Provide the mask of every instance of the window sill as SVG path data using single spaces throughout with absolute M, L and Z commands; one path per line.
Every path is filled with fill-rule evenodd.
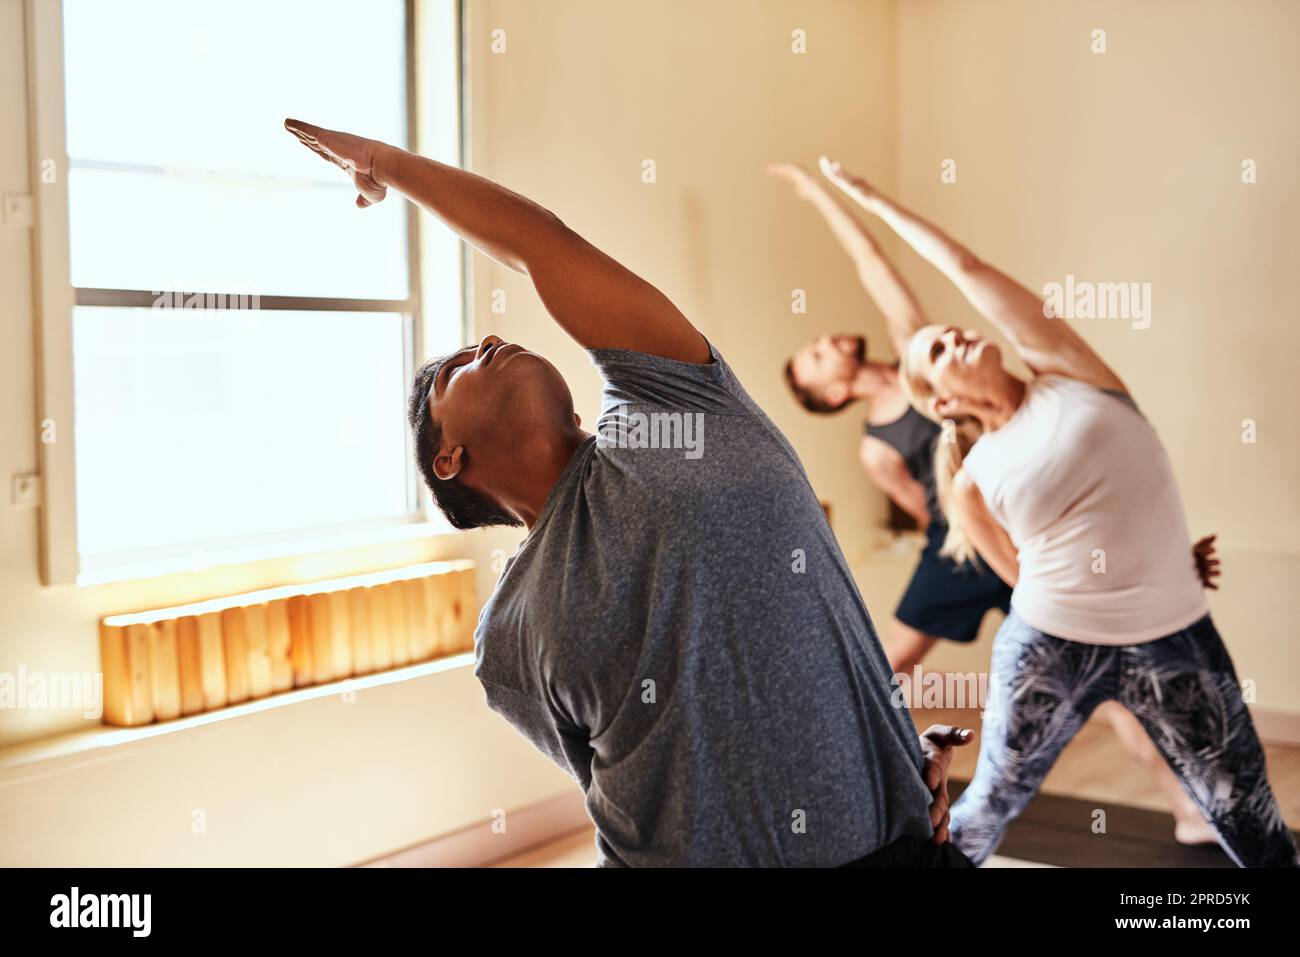
M 8 770 L 138 742 L 160 736 L 181 733 L 212 724 L 306 701 L 415 679 L 459 668 L 471 668 L 474 663 L 474 652 L 466 652 L 414 665 L 285 692 L 213 711 L 136 728 L 117 728 L 105 725 L 0 748 L 0 771 Z
M 181 573 L 201 572 L 215 568 L 241 565 L 270 560 L 295 558 L 333 551 L 341 551 L 450 534 L 455 531 L 447 522 L 438 518 L 313 535 L 309 533 L 289 539 L 263 543 L 241 542 L 203 554 L 200 560 L 174 557 L 126 563 L 80 572 L 75 580 L 78 588 L 156 578 Z

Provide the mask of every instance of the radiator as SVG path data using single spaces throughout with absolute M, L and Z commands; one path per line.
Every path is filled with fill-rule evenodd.
M 118 726 L 138 726 L 214 710 L 282 692 L 399 667 L 470 650 L 478 612 L 473 561 L 427 563 L 374 573 L 267 589 L 207 601 L 103 618 L 100 627 L 105 723 Z

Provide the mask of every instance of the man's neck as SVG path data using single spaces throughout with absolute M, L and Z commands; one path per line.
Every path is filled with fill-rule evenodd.
M 897 364 L 890 363 L 868 362 L 859 371 L 852 384 L 852 398 L 866 401 L 869 405 L 867 419 L 871 424 L 876 425 L 894 421 L 905 413 L 908 403 L 900 384 Z
M 868 361 L 859 368 L 850 386 L 853 399 L 875 399 L 882 390 L 889 391 L 898 388 L 899 377 L 897 364 Z
M 544 509 L 551 492 L 579 447 L 591 436 L 576 426 L 552 439 L 537 439 L 517 456 L 519 466 L 508 481 L 508 487 L 497 494 L 501 503 L 520 518 L 530 531 Z

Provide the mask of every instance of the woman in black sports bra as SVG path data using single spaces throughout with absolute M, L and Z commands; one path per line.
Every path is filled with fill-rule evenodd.
M 994 607 L 1007 614 L 1011 590 L 988 566 L 959 563 L 939 554 L 948 531 L 938 504 L 934 476 L 934 448 L 941 434 L 940 427 L 910 407 L 900 418 L 883 424 L 866 423 L 865 435 L 890 445 L 901 456 L 909 472 L 925 491 L 927 522 L 922 523 L 927 541 L 916 570 L 896 612 L 898 621 L 926 635 L 965 643 L 975 640 L 985 614 Z M 922 652 L 930 650 L 931 641 Z
M 905 686 L 924 657 L 940 638 L 965 643 L 976 639 L 985 614 L 993 608 L 1008 612 L 1011 589 L 983 563 L 959 563 L 939 554 L 947 533 L 934 482 L 934 450 L 941 428 L 911 408 L 898 385 L 896 365 L 867 360 L 865 339 L 860 336 L 823 336 L 806 345 L 786 364 L 785 377 L 792 392 L 805 408 L 818 414 L 837 411 L 857 400 L 867 400 L 870 408 L 860 451 L 861 464 L 870 478 L 925 531 L 926 542 L 911 580 L 895 613 L 895 622 L 883 644 L 895 673 L 906 677 L 899 683 Z M 842 390 L 844 397 L 832 403 Z

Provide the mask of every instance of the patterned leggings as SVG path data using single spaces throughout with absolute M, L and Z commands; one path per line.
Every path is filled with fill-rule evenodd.
M 1208 615 L 1184 630 L 1144 644 L 1102 646 L 1063 640 L 1043 633 L 1026 624 L 1013 610 L 995 637 L 980 751 L 973 781 L 951 809 L 951 835 L 956 846 L 978 865 L 996 849 L 1007 827 L 1033 797 L 1056 759 L 1099 703 L 1115 699 L 1137 717 L 1198 808 L 1217 831 L 1221 845 L 1239 866 L 1297 866 L 1297 850 L 1267 780 L 1264 754 L 1245 703 L 1231 659 Z

